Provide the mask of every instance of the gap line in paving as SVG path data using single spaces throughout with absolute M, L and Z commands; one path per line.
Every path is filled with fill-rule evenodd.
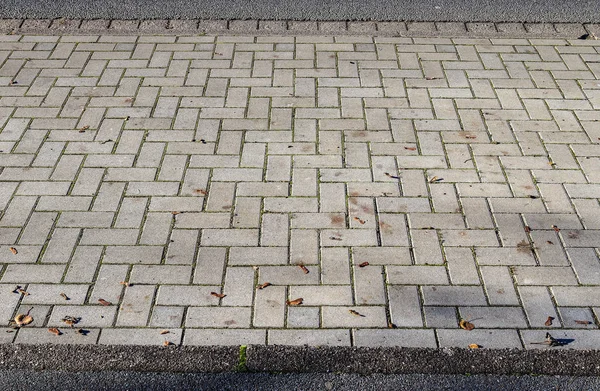
M 600 297 L 600 40 L 382 37 L 363 36 L 67 35 L 5 35 L 0 36 L 0 323 L 0 342 L 25 344 L 262 345 L 398 346 L 424 348 L 481 346 L 487 348 L 543 349 L 547 331 L 560 343 L 556 349 L 598 349 Z M 33 323 L 15 330 L 10 320 L 28 312 Z M 466 319 L 476 327 L 469 332 L 458 325 Z

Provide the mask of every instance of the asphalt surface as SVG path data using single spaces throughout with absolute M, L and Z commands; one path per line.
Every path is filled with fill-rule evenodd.
M 376 390 L 380 391 L 391 390 L 522 390 L 543 391 L 555 389 L 584 391 L 600 389 L 600 378 L 584 377 L 546 376 L 438 375 L 376 375 L 364 376 L 353 374 L 299 374 L 233 373 L 211 374 L 198 373 L 190 374 L 164 373 L 110 372 L 93 372 L 75 373 L 51 371 L 12 370 L 14 371 L 0 371 L 0 388 L 7 390 L 103 390 L 193 390 L 258 390 L 262 391 L 277 390 L 301 390 L 305 391 L 320 390 Z
M 52 18 L 115 19 L 226 19 L 297 20 L 358 20 L 401 21 L 508 22 L 573 22 L 577 23 L 600 22 L 600 1 L 596 0 L 426 0 L 308 0 L 299 1 L 279 0 L 79 0 L 1 0 L 0 5 L 0 18 Z

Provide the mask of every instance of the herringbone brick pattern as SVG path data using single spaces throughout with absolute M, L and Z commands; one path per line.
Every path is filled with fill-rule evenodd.
M 444 346 L 532 347 L 550 328 L 555 337 L 574 340 L 566 347 L 600 348 L 600 268 L 600 46 L 599 41 L 382 38 L 363 37 L 135 36 L 5 36 L 0 37 L 0 319 L 6 328 L 1 341 L 22 343 L 265 344 Z M 15 315 L 29 311 L 35 322 L 18 330 L 8 327 Z M 471 320 L 476 330 L 460 330 L 459 319 Z M 64 321 L 65 316 L 79 319 L 72 330 Z M 58 326 L 63 336 L 46 331 Z

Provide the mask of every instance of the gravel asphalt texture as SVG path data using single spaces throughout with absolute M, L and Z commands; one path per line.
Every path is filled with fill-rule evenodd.
M 235 390 L 258 390 L 263 391 L 278 390 L 301 391 L 324 390 L 376 390 L 380 391 L 395 390 L 518 390 L 542 391 L 556 389 L 567 391 L 591 390 L 600 388 L 600 378 L 586 377 L 550 376 L 442 375 L 422 375 L 418 374 L 400 375 L 384 375 L 378 374 L 366 376 L 354 374 L 281 374 L 255 373 L 186 374 L 176 373 L 147 373 L 131 372 L 71 373 L 56 371 L 41 371 L 19 370 L 19 371 L 0 371 L 0 385 L 3 389 L 44 390 L 135 390 L 153 391 L 188 390 L 218 391 Z
M 527 0 L 504 1 L 496 0 L 422 0 L 417 2 L 410 0 L 308 0 L 293 2 L 285 0 L 258 0 L 254 1 L 234 0 L 166 0 L 162 1 L 152 0 L 3 0 L 0 4 L 0 18 L 43 18 L 112 19 L 216 19 L 307 20 L 355 20 L 410 21 L 499 22 L 558 22 L 589 23 L 600 22 L 600 2 L 593 0 L 572 0 L 567 2 L 560 0 L 537 1 Z

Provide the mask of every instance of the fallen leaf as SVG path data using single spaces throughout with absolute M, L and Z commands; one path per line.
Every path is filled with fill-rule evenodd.
M 101 298 L 97 300 L 101 305 L 105 306 L 109 306 L 113 304 L 112 303 L 105 300 Z
M 460 328 L 470 331 L 474 329 L 476 327 L 471 323 L 466 320 L 462 319 L 461 319 L 459 323 Z
M 354 310 L 350 309 L 349 312 L 350 313 L 353 315 L 361 317 L 365 317 L 365 315 L 361 314 L 358 312 Z
M 436 176 L 432 177 L 429 181 L 429 183 L 433 183 L 442 181 L 443 179 L 444 178 L 439 178 Z
M 133 98 L 129 97 L 131 98 L 127 98 L 123 101 L 127 103 L 133 102 Z
M 71 327 L 76 324 L 82 319 L 80 318 L 73 317 L 69 316 L 67 316 L 61 320 L 63 321 L 63 322 Z
M 412 151 L 414 151 L 418 149 L 415 147 L 406 147 L 405 145 L 404 149 Z
M 525 226 L 524 229 L 526 233 L 530 233 L 531 232 L 531 228 L 529 226 Z
M 171 211 L 172 215 L 177 215 L 182 213 L 178 211 L 172 211 L 172 213 Z
M 479 349 L 481 346 L 477 344 L 470 344 L 467 346 L 471 349 Z
M 292 300 L 288 300 L 286 303 L 290 306 L 297 306 L 302 304 L 303 302 L 303 298 L 297 298 L 299 299 Z
M 47 330 L 51 333 L 56 335 L 57 336 L 63 335 L 62 334 L 62 332 L 57 328 L 50 328 Z
M 198 193 L 203 195 L 207 195 L 209 193 L 206 190 L 202 189 L 196 189 L 195 188 L 194 193 Z
M 591 33 L 581 35 L 578 39 L 583 40 L 598 40 L 598 38 L 593 32 L 589 32 Z
M 361 267 L 362 268 L 370 265 L 369 262 L 366 261 L 364 262 L 360 264 L 359 263 L 359 267 Z
M 342 241 L 342 239 L 338 237 L 332 237 L 334 236 L 328 238 L 331 240 L 340 241 Z
M 257 287 L 259 289 L 263 289 L 271 285 L 271 283 L 267 282 L 266 282 L 262 284 Z
M 359 223 L 363 225 L 367 222 L 366 221 L 361 219 L 358 217 L 354 217 L 354 220 L 359 222 Z
M 80 134 L 81 133 L 82 133 L 89 129 L 91 127 L 88 125 L 86 125 L 82 127 L 79 129 Z
M 304 274 L 308 274 L 310 272 L 308 268 L 302 264 L 299 264 L 298 267 L 302 270 Z
M 427 80 L 433 80 L 437 79 L 436 77 L 428 76 L 424 78 Z
M 552 229 L 553 228 L 555 232 L 560 232 L 560 230 L 556 225 L 552 225 Z
M 215 292 L 211 292 L 211 295 L 218 298 L 223 298 L 227 296 L 224 294 Z
M 577 324 L 584 325 L 588 325 L 592 324 L 592 322 L 587 320 L 575 320 L 576 325 Z
M 60 296 L 65 300 L 70 300 L 70 298 L 64 293 L 60 293 Z
M 171 332 L 168 330 L 162 330 L 160 333 L 161 335 L 168 334 Z
M 27 325 L 33 322 L 33 318 L 29 315 L 25 314 L 18 314 L 14 319 L 14 323 L 19 327 Z
M 393 323 L 389 322 L 391 323 L 388 323 L 388 328 L 395 329 L 397 328 L 397 325 Z
M 17 292 L 25 296 L 29 296 L 30 294 L 30 293 L 21 288 L 19 288 L 18 287 Z
M 16 248 L 12 247 L 10 247 L 10 252 L 11 250 L 12 254 L 16 255 L 18 254 L 18 250 Z
M 554 317 L 548 316 L 548 317 L 545 323 L 545 326 L 551 326 L 553 323 Z
M 128 287 L 132 285 L 128 282 L 126 281 L 121 281 L 120 284 L 125 286 Z
M 528 197 L 532 199 L 537 199 L 540 197 L 533 195 L 529 195 Z
M 555 244 L 551 241 L 549 240 L 545 242 L 548 244 L 552 245 Z
M 169 341 L 164 341 L 163 344 L 163 346 L 169 346 L 173 344 Z
M 395 179 L 401 179 L 397 176 L 394 176 L 389 173 L 386 172 L 384 173 L 387 177 Z

